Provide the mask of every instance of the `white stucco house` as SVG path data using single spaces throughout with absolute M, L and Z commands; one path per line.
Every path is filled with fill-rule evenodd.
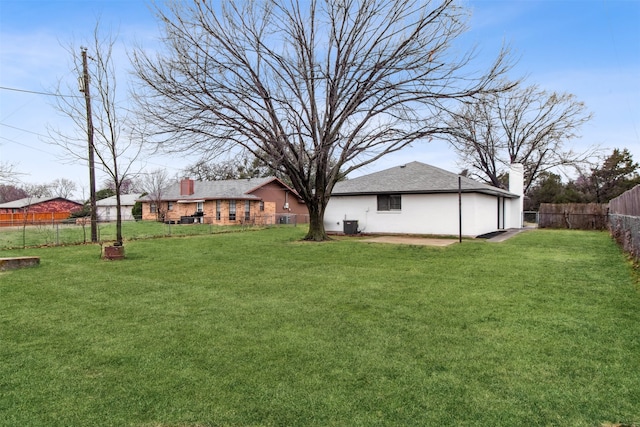
M 112 196 L 107 198 L 96 201 L 96 210 L 98 221 L 105 222 L 116 221 L 116 196 Z M 123 194 L 120 196 L 121 202 L 121 219 L 124 221 L 134 220 L 135 219 L 132 214 L 132 210 L 137 199 L 141 198 L 141 194 Z
M 472 180 L 433 166 L 418 162 L 412 162 L 407 164 L 336 183 L 325 211 L 324 224 L 328 233 L 407 234 L 444 235 L 473 237 L 505 229 L 522 228 L 523 194 L 523 169 L 521 164 L 513 164 L 510 173 L 510 191 L 505 190 Z

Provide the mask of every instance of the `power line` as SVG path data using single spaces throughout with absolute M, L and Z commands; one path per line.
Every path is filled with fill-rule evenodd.
M 3 126 L 17 130 L 27 133 L 28 133 L 41 137 L 46 138 L 47 136 L 31 131 L 17 127 L 3 123 L 0 122 L 0 126 Z
M 72 95 L 65 95 L 53 93 L 44 92 L 28 90 L 24 89 L 13 88 L 1 86 L 0 87 L 1 90 L 5 90 L 25 93 L 36 94 L 41 95 L 59 97 L 64 98 L 83 98 L 82 96 Z
M 30 146 L 26 144 L 19 142 L 15 140 L 0 136 L 0 139 L 7 141 L 11 143 L 19 145 L 24 147 L 50 155 L 54 155 L 54 154 L 48 151 L 35 147 Z

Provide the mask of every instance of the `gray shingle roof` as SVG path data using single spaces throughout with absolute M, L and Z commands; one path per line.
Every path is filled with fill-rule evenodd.
M 430 165 L 415 161 L 404 165 L 398 166 L 374 173 L 337 183 L 332 191 L 332 195 L 381 194 L 388 193 L 421 194 L 458 192 L 458 179 L 459 175 Z M 462 192 L 474 192 L 512 198 L 517 198 L 518 196 L 505 190 L 482 183 L 477 182 L 469 178 L 461 177 L 461 184 Z
M 138 199 L 140 198 L 140 194 L 121 194 L 120 198 L 122 206 L 133 206 Z M 116 196 L 110 196 L 110 197 L 96 201 L 96 206 L 116 206 Z
M 171 201 L 176 201 L 228 199 L 253 199 L 258 200 L 261 198 L 248 193 L 251 191 L 276 179 L 275 177 L 267 177 L 263 178 L 256 178 L 233 180 L 211 181 L 194 181 L 194 193 L 190 195 L 180 195 L 180 182 L 177 182 L 162 190 L 162 200 Z M 149 201 L 153 200 L 148 196 L 138 199 L 142 201 Z

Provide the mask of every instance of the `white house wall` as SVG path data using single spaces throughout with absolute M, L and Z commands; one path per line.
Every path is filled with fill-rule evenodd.
M 523 224 L 524 191 L 524 169 L 522 164 L 515 163 L 510 166 L 509 181 L 509 191 L 512 193 L 520 196 L 519 198 L 511 199 L 508 204 L 508 208 L 507 216 L 509 223 L 508 228 L 522 228 Z
M 326 231 L 339 233 L 344 231 L 344 220 L 358 220 L 358 231 L 365 233 L 427 234 L 432 235 L 459 235 L 459 215 L 458 194 L 438 194 L 418 195 L 402 194 L 401 199 L 401 211 L 377 211 L 377 195 L 349 196 L 332 196 L 325 211 L 324 223 Z M 476 236 L 498 230 L 498 202 L 496 197 L 475 193 L 463 193 L 462 198 L 462 235 L 467 236 Z
M 116 221 L 116 206 L 97 206 L 96 212 L 99 221 L 109 222 L 112 221 Z M 124 221 L 129 221 L 135 219 L 132 214 L 132 210 L 133 206 L 121 206 L 121 219 Z

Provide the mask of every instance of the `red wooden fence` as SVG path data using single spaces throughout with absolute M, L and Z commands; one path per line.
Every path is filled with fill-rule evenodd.
M 0 227 L 31 225 L 53 224 L 68 219 L 70 216 L 71 212 L 21 212 L 17 213 L 0 213 Z

